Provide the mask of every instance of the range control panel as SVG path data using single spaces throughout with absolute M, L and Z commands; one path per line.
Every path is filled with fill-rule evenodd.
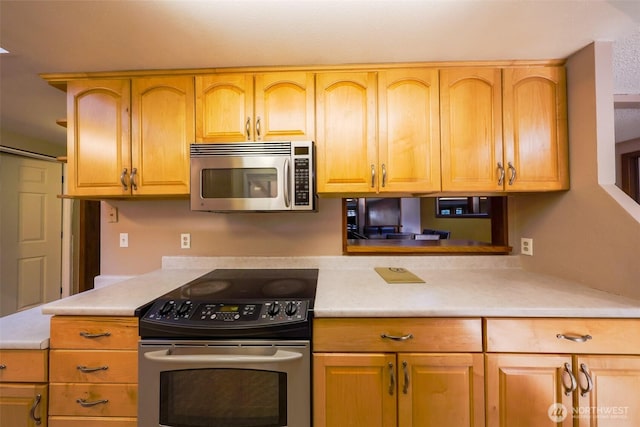
M 259 302 L 219 302 L 215 303 L 195 302 L 188 300 L 179 300 L 168 299 L 156 301 L 143 317 L 147 321 L 167 324 L 199 324 L 203 326 L 222 327 L 228 323 L 239 324 L 263 325 L 305 321 L 307 316 L 309 301 L 305 300 L 279 300 Z

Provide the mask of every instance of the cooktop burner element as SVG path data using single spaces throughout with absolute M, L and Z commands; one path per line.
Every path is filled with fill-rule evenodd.
M 140 337 L 145 338 L 162 338 L 227 337 L 284 338 L 309 339 L 311 335 L 311 320 L 318 275 L 318 269 L 216 269 L 164 295 L 140 310 Z

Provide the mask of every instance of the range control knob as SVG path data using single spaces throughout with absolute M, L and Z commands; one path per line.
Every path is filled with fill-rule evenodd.
M 192 303 L 191 301 L 185 301 L 181 303 L 177 310 L 177 315 L 180 316 L 187 314 L 191 307 Z
M 166 301 L 160 309 L 159 311 L 159 315 L 163 316 L 171 312 L 173 309 L 175 305 L 175 302 L 172 300 L 168 300 L 170 301 Z
M 276 316 L 280 311 L 280 306 L 277 302 L 273 302 L 269 307 L 267 311 L 267 313 L 271 316 Z
M 288 316 L 292 316 L 296 314 L 297 310 L 297 305 L 293 302 L 288 302 L 285 307 L 285 314 Z

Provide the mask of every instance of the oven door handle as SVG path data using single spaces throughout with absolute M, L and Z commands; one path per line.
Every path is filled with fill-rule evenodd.
M 284 363 L 303 358 L 302 353 L 296 353 L 282 350 L 278 350 L 272 355 L 266 356 L 227 354 L 185 354 L 175 355 L 169 354 L 169 350 L 161 350 L 144 353 L 145 359 L 155 362 L 164 362 L 180 364 L 183 363 L 223 363 L 242 364 L 265 363 Z

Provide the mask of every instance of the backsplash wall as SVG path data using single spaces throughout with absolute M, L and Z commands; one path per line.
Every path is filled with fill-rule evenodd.
M 161 268 L 161 257 L 165 255 L 182 256 L 317 256 L 342 254 L 342 198 L 328 198 L 319 200 L 319 210 L 315 213 L 240 213 L 226 214 L 190 211 L 188 200 L 119 201 L 109 201 L 101 203 L 101 275 L 123 275 L 140 274 Z M 106 222 L 106 210 L 109 205 L 118 208 L 118 223 Z M 191 233 L 191 249 L 180 249 L 180 233 Z M 129 247 L 119 248 L 119 233 L 128 233 Z

